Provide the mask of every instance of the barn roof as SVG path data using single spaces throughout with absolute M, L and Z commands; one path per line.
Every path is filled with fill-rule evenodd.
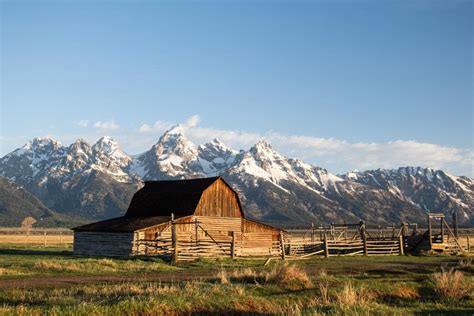
M 204 190 L 220 178 L 218 177 L 212 177 L 210 178 L 205 178 L 181 180 L 157 181 L 146 181 L 145 186 L 136 193 L 133 197 L 125 217 L 161 216 L 170 216 L 172 212 L 176 217 L 188 216 L 193 214 L 198 204 Z
M 89 224 L 73 228 L 73 230 L 78 231 L 85 231 L 108 232 L 132 232 L 140 229 L 149 227 L 153 226 L 167 222 L 171 220 L 171 216 L 152 216 L 150 217 L 120 217 Z

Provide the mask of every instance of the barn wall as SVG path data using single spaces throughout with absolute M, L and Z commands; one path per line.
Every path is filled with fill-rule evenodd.
M 219 179 L 204 191 L 199 202 L 194 215 L 199 216 L 229 217 L 243 217 L 240 208 L 237 195 L 223 180 Z
M 128 256 L 132 255 L 133 242 L 134 236 L 133 232 L 114 233 L 102 232 L 95 232 L 75 231 L 74 234 L 73 253 L 79 255 L 115 256 Z

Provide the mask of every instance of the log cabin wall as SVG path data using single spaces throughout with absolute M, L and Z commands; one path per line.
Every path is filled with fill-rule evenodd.
M 74 241 L 73 250 L 74 254 L 82 255 L 109 256 L 128 256 L 132 255 L 133 249 L 132 251 L 134 236 L 134 232 L 128 232 L 112 233 L 108 232 L 76 231 L 74 233 Z
M 239 203 L 237 195 L 222 179 L 218 179 L 204 191 L 196 209 L 194 215 L 199 216 L 228 217 L 244 217 Z
M 240 255 L 245 256 L 256 256 L 275 255 L 279 255 L 281 252 L 279 241 L 279 236 L 281 232 L 279 229 L 256 222 L 245 219 L 243 219 L 243 233 L 241 239 L 241 243 L 240 247 L 241 251 Z

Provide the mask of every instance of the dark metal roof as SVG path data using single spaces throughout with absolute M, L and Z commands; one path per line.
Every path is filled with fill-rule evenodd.
M 160 216 L 171 216 L 172 212 L 177 217 L 192 215 L 196 208 L 203 192 L 206 189 L 220 177 L 213 177 L 211 178 L 206 178 L 182 180 L 158 181 L 146 181 L 145 186 L 134 195 L 125 217 Z
M 171 216 L 153 216 L 151 217 L 120 217 L 98 222 L 85 225 L 73 228 L 74 231 L 84 231 L 107 232 L 132 232 L 140 229 L 149 227 L 153 226 L 167 222 L 171 220 Z

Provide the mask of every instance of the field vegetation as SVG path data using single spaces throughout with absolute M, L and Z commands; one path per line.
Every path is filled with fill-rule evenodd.
M 0 314 L 25 315 L 47 314 L 52 315 L 72 314 L 77 315 L 108 315 L 129 314 L 133 315 L 230 314 L 335 315 L 352 314 L 399 315 L 422 314 L 439 315 L 443 314 L 470 315 L 474 314 L 474 269 L 470 257 L 429 256 L 349 257 L 316 258 L 308 260 L 283 262 L 277 259 L 264 266 L 265 260 L 201 260 L 173 265 L 155 258 L 111 259 L 73 256 L 70 248 L 60 247 L 38 248 L 3 245 L 0 249 Z

